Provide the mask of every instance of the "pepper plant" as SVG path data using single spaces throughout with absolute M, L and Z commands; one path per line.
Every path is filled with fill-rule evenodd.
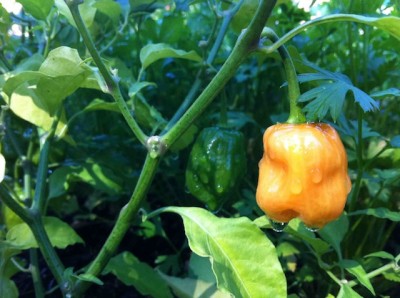
M 400 91 L 396 85 L 399 74 L 400 12 L 394 1 L 361 0 L 339 1 L 313 6 L 324 14 L 319 17 L 300 7 L 297 1 L 253 0 L 227 1 L 149 0 L 21 0 L 22 11 L 16 14 L 6 9 L 7 0 L 0 7 L 0 89 L 1 93 L 0 218 L 0 297 L 143 297 L 394 297 L 398 294 L 400 247 L 395 235 L 399 233 L 400 125 L 397 108 Z M 270 132 L 285 126 L 286 134 L 269 138 Z M 313 138 L 303 135 L 312 128 Z M 263 158 L 263 132 L 265 132 L 265 153 Z

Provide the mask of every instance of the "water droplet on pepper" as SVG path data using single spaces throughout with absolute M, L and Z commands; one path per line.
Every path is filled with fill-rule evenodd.
M 316 168 L 311 170 L 311 179 L 313 183 L 317 183 L 316 184 L 321 182 L 323 177 L 322 178 L 322 174 L 320 170 Z
M 272 228 L 275 232 L 283 232 L 284 229 L 287 225 L 287 223 L 279 222 L 274 221 L 270 219 L 270 221 Z

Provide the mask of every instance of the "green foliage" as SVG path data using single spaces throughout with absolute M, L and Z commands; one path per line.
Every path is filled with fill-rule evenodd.
M 44 217 L 43 220 L 45 229 L 50 239 L 51 244 L 55 247 L 60 248 L 64 248 L 70 245 L 84 242 L 78 234 L 66 223 L 55 217 Z M 22 250 L 32 248 L 37 248 L 38 245 L 29 227 L 26 223 L 22 223 L 12 227 L 7 233 L 6 240 L 15 247 Z
M 253 297 L 268 293 L 275 297 L 285 297 L 286 293 L 286 282 L 273 245 L 248 218 L 219 218 L 204 210 L 199 208 L 190 208 L 168 207 L 163 211 L 173 212 L 179 214 L 182 218 L 184 223 L 186 235 L 188 239 L 190 248 L 197 254 L 203 257 L 209 257 L 219 287 L 228 291 L 235 296 L 246 297 Z M 260 276 L 266 282 L 254 283 L 255 276 Z M 225 236 L 230 234 L 230 238 Z
M 395 1 L 374 0 L 330 1 L 320 4 L 313 2 L 309 11 L 299 7 L 297 1 L 279 0 L 264 23 L 277 33 L 293 59 L 302 93 L 298 100 L 309 121 L 333 121 L 346 147 L 352 187 L 343 216 L 318 231 L 310 231 L 297 218 L 282 226 L 283 232 L 277 234 L 268 218 L 262 214 L 255 201 L 259 160 L 262 155 L 262 134 L 269 125 L 286 120 L 289 112 L 282 59 L 271 41 L 255 36 L 243 43 L 258 6 L 275 1 L 103 0 L 19 0 L 24 10 L 16 15 L 0 6 L 0 297 L 36 296 L 91 297 L 115 296 L 192 297 L 397 297 L 399 279 L 399 223 L 400 166 L 399 69 L 400 11 Z M 196 200 L 193 189 L 186 186 L 185 175 L 198 135 L 206 128 L 223 124 L 242 136 L 240 148 L 218 147 L 221 158 L 212 161 L 204 159 L 205 153 L 212 149 L 211 141 L 204 141 L 193 176 L 205 181 L 212 176 L 214 192 L 221 185 L 225 197 L 213 213 L 204 209 L 205 200 Z M 144 145 L 152 135 L 162 150 L 151 159 Z M 229 143 L 229 136 L 214 131 L 210 139 L 216 139 L 215 145 Z M 232 57 L 239 51 L 244 54 L 232 66 Z M 199 97 L 205 98 L 205 104 L 199 105 Z M 176 141 L 170 142 L 171 130 Z M 210 89 L 224 92 L 210 94 Z M 84 23 L 79 23 L 78 11 Z M 209 164 L 212 170 L 205 176 Z

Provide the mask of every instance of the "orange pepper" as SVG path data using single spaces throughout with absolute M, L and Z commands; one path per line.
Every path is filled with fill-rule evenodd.
M 279 124 L 269 127 L 264 134 L 263 140 L 264 146 L 264 154 L 259 164 L 259 177 L 256 195 L 257 203 L 270 219 L 277 222 L 285 223 L 298 216 L 305 225 L 311 228 L 320 228 L 339 217 L 343 211 L 347 196 L 351 188 L 351 183 L 347 171 L 347 157 L 344 147 L 336 130 L 328 124 L 318 123 L 310 124 Z

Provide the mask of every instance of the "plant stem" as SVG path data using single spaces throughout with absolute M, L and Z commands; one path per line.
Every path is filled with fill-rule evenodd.
M 43 298 L 44 296 L 44 291 L 40 274 L 40 271 L 38 259 L 38 250 L 34 248 L 30 248 L 30 262 L 29 271 L 31 272 L 34 288 L 35 294 L 35 298 Z
M 372 26 L 375 21 L 380 18 L 366 17 L 353 14 L 332 14 L 334 15 L 329 15 L 318 18 L 308 21 L 297 27 L 293 29 L 284 35 L 272 45 L 267 47 L 269 53 L 270 53 L 276 50 L 281 46 L 294 37 L 308 28 L 313 26 L 320 25 L 325 23 L 334 22 L 344 21 L 349 22 L 353 22 L 366 24 Z
M 351 193 L 349 204 L 349 212 L 355 210 L 357 202 L 357 199 L 359 195 L 361 186 L 362 178 L 364 170 L 363 161 L 363 140 L 362 136 L 363 112 L 359 106 L 358 108 L 358 118 L 357 143 L 356 141 L 357 147 L 356 149 L 357 153 L 357 175 L 355 183 Z
M 284 45 L 283 45 L 278 48 L 278 50 L 285 68 L 286 78 L 288 82 L 288 95 L 290 106 L 290 111 L 287 123 L 306 123 L 306 118 L 297 102 L 300 95 L 300 90 L 296 71 L 293 62 L 289 53 Z M 264 35 L 273 42 L 278 42 L 279 38 L 273 30 L 269 28 L 265 28 L 263 31 L 263 35 Z
M 397 267 L 397 271 L 399 270 L 396 264 L 399 260 L 398 260 L 400 255 L 398 255 L 395 260 L 375 270 L 370 272 L 365 275 L 366 278 L 370 279 L 377 276 L 382 274 L 387 271 L 392 270 L 396 270 Z M 347 283 L 348 286 L 353 287 L 357 285 L 358 283 L 358 282 L 354 280 Z
M 154 158 L 150 157 L 150 154 L 147 154 L 144 165 L 135 189 L 128 203 L 122 208 L 115 224 L 110 234 L 96 258 L 85 272 L 87 274 L 96 276 L 100 274 L 108 262 L 115 252 L 126 232 L 130 226 L 133 219 L 137 213 L 142 203 L 146 197 L 149 188 L 156 172 L 160 158 Z M 75 286 L 75 292 L 78 296 L 83 294 L 83 292 L 92 284 L 78 280 Z
M 224 38 L 228 29 L 230 23 L 233 17 L 237 12 L 242 4 L 243 0 L 242 0 L 224 15 L 223 21 L 219 30 L 215 41 L 206 60 L 205 65 L 212 65 L 222 44 Z M 197 92 L 201 86 L 202 80 L 201 76 L 205 73 L 203 68 L 197 73 L 195 81 L 181 105 L 169 122 L 163 132 L 164 133 L 168 131 L 181 117 L 188 108 L 192 103 L 195 98 Z M 214 34 L 213 32 L 210 37 L 210 40 Z
M 259 38 L 263 28 L 272 10 L 275 5 L 276 1 L 262 0 L 260 3 L 255 15 L 252 20 L 248 28 L 240 35 L 236 44 L 233 50 L 221 68 L 208 85 L 198 97 L 192 105 L 178 121 L 163 137 L 165 143 L 169 148 L 189 127 L 203 112 L 225 85 L 233 76 L 243 60 L 253 51 L 258 47 Z
M 112 95 L 118 106 L 122 114 L 132 131 L 141 143 L 145 144 L 147 137 L 131 114 L 130 110 L 123 97 L 116 77 L 111 75 L 111 74 L 103 62 L 98 51 L 95 46 L 93 41 L 84 23 L 79 11 L 78 6 L 82 1 L 78 0 L 65 0 L 70 10 L 79 32 L 89 52 L 92 57 L 94 62 L 97 66 L 105 82 L 105 90 L 104 91 Z
M 45 230 L 43 221 L 40 213 L 31 212 L 30 215 L 32 222 L 29 226 L 37 242 L 43 256 L 49 268 L 57 282 L 60 287 L 63 297 L 72 297 L 69 296 L 71 289 L 70 282 L 64 278 L 64 271 L 65 269 L 63 265 L 51 243 L 46 231 Z

